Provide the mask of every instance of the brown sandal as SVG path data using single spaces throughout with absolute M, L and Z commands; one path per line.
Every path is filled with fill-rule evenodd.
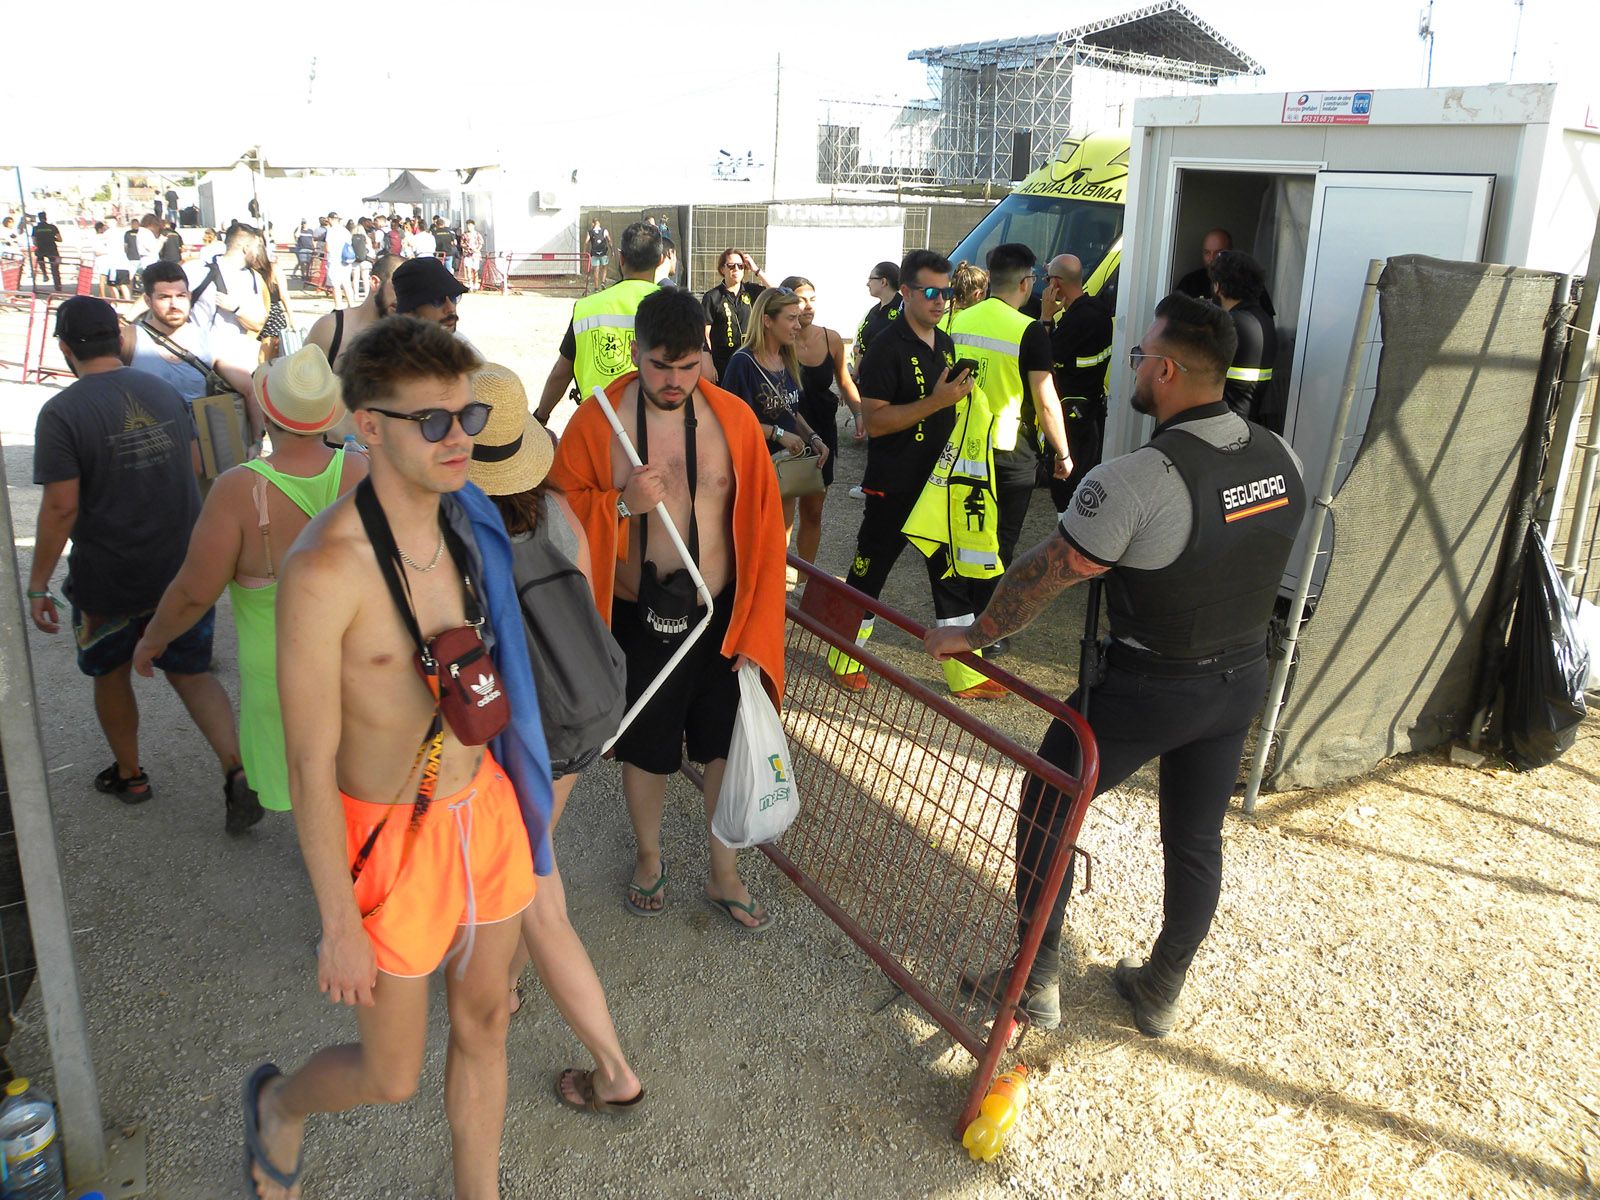
M 626 1116 L 638 1112 L 645 1097 L 643 1086 L 634 1097 L 625 1101 L 607 1101 L 600 1098 L 594 1088 L 593 1072 L 569 1067 L 556 1077 L 555 1090 L 558 1098 L 565 1107 L 602 1114 Z M 574 1103 L 567 1095 L 562 1085 L 570 1080 L 574 1090 L 582 1099 L 582 1103 Z

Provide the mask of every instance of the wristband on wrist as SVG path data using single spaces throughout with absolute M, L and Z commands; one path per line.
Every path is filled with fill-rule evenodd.
M 625 519 L 631 518 L 633 514 L 621 496 L 619 494 L 616 504 L 616 510 L 619 517 Z

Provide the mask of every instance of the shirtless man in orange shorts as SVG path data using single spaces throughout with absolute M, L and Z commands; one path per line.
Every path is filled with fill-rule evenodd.
M 507 1090 L 508 967 L 520 934 L 519 916 L 534 894 L 533 862 L 515 791 L 485 746 L 465 744 L 447 719 L 436 726 L 433 696 L 417 669 L 415 638 L 392 593 L 354 492 L 317 517 L 302 534 L 281 575 L 279 601 L 279 676 L 294 816 L 322 922 L 317 981 L 331 1001 L 355 1006 L 360 1042 L 322 1049 L 287 1078 L 268 1063 L 244 1087 L 247 1163 L 258 1197 L 297 1198 L 306 1117 L 408 1099 L 415 1091 L 424 1057 L 429 975 L 445 961 L 450 1025 L 445 1090 L 458 1200 L 498 1199 L 499 1153 Z M 436 325 L 396 316 L 373 327 L 347 350 L 340 375 L 358 435 L 370 448 L 370 483 L 397 552 L 385 555 L 408 594 L 417 630 L 425 640 L 467 624 L 478 604 L 440 524 L 440 497 L 466 483 L 473 442 L 488 411 L 474 402 L 466 375 L 480 363 L 470 349 Z

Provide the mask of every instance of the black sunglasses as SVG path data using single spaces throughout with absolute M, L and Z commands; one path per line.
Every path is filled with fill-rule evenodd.
M 475 436 L 483 430 L 493 407 L 483 402 L 471 402 L 456 411 L 438 408 L 426 409 L 413 413 L 403 413 L 373 407 L 367 410 L 387 417 L 415 422 L 419 425 L 422 437 L 429 443 L 440 443 L 449 433 L 453 422 L 459 421 L 462 431 L 469 436 Z
M 945 287 L 924 286 L 912 290 L 919 293 L 929 301 L 940 298 L 948 301 L 954 297 L 955 289 L 949 286 Z

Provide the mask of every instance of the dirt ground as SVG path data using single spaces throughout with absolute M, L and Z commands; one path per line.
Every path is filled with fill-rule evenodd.
M 1600 1013 L 1594 945 L 1600 941 L 1600 719 L 1591 718 L 1565 760 L 1530 774 L 1451 767 L 1440 753 L 1397 760 L 1351 785 L 1264 798 L 1257 817 L 1229 816 L 1223 906 L 1192 973 L 1178 1032 L 1159 1043 L 1138 1036 L 1108 984 L 1111 963 L 1148 945 L 1158 921 L 1160 888 L 1152 772 L 1146 771 L 1092 807 L 1081 841 L 1096 857 L 1095 887 L 1069 910 L 1072 974 L 1060 1030 L 1026 1037 L 1020 1056 L 1034 1070 L 1034 1098 L 1006 1153 L 991 1166 L 970 1163 L 950 1134 L 974 1062 L 924 1019 L 824 916 L 757 854 L 746 854 L 747 880 L 777 916 L 765 938 L 746 938 L 694 898 L 706 866 L 702 818 L 686 783 L 673 783 L 664 840 L 672 872 L 665 917 L 644 923 L 621 907 L 632 844 L 615 767 L 602 763 L 583 777 L 557 836 L 573 920 L 596 961 L 627 1049 L 651 1096 L 639 1120 L 619 1125 L 562 1110 L 550 1091 L 555 1072 L 585 1056 L 535 987 L 510 1033 L 511 1098 L 504 1143 L 504 1195 L 863 1197 L 1546 1197 L 1600 1194 Z M 107 755 L 67 639 L 32 635 L 32 651 L 88 1017 L 107 1123 L 145 1128 L 152 1196 L 188 1200 L 240 1195 L 238 1089 L 245 1072 L 267 1058 L 290 1068 L 317 1046 L 350 1038 L 354 1021 L 316 993 L 313 952 L 318 925 L 289 819 L 274 817 L 237 842 L 222 835 L 220 774 L 169 688 L 141 682 L 146 765 L 160 796 L 134 809 L 92 790 Z M 307 1200 L 449 1195 L 448 1138 L 441 1105 L 445 1023 L 439 997 L 420 1094 L 408 1105 L 317 1120 L 307 1141 Z M 571 304 L 565 299 L 472 296 L 460 328 L 487 354 L 518 369 L 536 398 Z M 33 416 L 55 388 L 0 383 L 0 428 L 23 572 L 30 557 L 39 492 L 30 483 Z M 1070 594 L 1015 642 L 1007 667 L 1059 696 L 1072 686 L 1082 602 Z M 862 450 L 846 438 L 819 565 L 842 574 L 852 552 Z M 16 1068 L 49 1083 L 48 1052 L 36 988 L 11 1049 Z M 926 581 L 908 555 L 891 580 L 886 601 L 926 616 Z M 981 709 L 986 718 L 1031 744 L 1044 720 L 1016 700 Z M 236 694 L 232 622 L 218 621 L 217 672 Z M 933 663 L 885 642 L 889 657 L 932 681 Z M 1027 537 L 1043 536 L 1051 516 L 1037 499 Z

